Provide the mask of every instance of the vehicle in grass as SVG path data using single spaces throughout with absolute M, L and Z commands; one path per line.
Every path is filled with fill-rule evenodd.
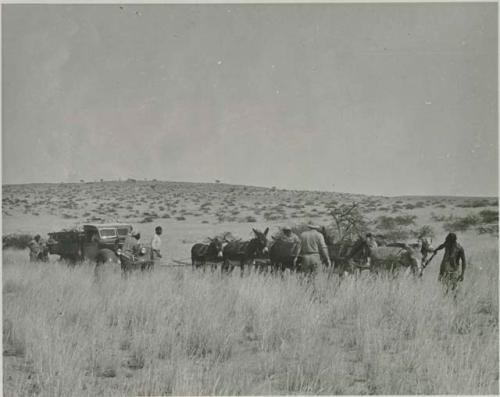
M 47 243 L 50 254 L 57 255 L 62 259 L 74 262 L 86 260 L 95 261 L 107 261 L 119 258 L 117 255 L 119 249 L 123 246 L 124 239 L 132 229 L 132 225 L 117 223 L 109 223 L 97 224 L 94 223 L 90 224 L 85 224 L 80 228 L 78 228 L 49 233 L 49 239 Z
M 136 269 L 148 269 L 152 267 L 153 263 L 151 251 L 148 247 L 140 246 L 136 254 L 126 254 L 121 251 L 125 239 L 132 229 L 132 225 L 120 223 L 103 223 L 99 224 L 93 223 L 91 224 L 85 224 L 80 228 L 49 233 L 49 239 L 47 243 L 50 254 L 59 255 L 61 259 L 67 260 L 71 263 L 87 260 L 101 264 L 110 262 L 121 264 L 122 270 L 126 271 Z
M 153 255 L 152 248 L 144 245 L 139 245 L 137 251 L 133 253 L 126 253 L 119 249 L 117 251 L 117 255 L 120 261 L 122 271 L 126 273 L 135 270 L 152 270 L 154 265 Z

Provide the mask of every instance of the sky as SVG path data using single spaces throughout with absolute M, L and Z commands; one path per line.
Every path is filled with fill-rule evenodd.
M 293 189 L 320 190 L 383 195 L 441 195 L 494 196 L 498 194 L 498 78 L 497 4 L 493 3 L 410 4 L 126 5 L 45 5 L 11 4 L 2 6 L 2 184 L 133 178 L 201 182 L 221 182 Z

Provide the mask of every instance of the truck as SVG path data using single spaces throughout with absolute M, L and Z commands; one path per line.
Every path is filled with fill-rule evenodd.
M 127 271 L 135 269 L 145 270 L 153 267 L 153 261 L 150 248 L 145 246 L 141 246 L 138 252 L 133 255 L 126 254 L 122 252 L 123 243 L 126 237 L 132 230 L 132 225 L 121 223 L 106 223 L 96 224 L 85 224 L 78 228 L 49 233 L 49 239 L 47 243 L 50 254 L 57 255 L 73 264 L 77 262 L 86 260 L 100 264 L 111 262 L 121 264 L 122 270 Z

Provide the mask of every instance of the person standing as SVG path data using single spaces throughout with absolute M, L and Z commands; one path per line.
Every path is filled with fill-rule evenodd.
M 297 262 L 300 251 L 301 241 L 299 237 L 293 232 L 290 226 L 287 225 L 282 228 L 283 234 L 280 238 L 280 240 L 292 245 L 292 250 L 291 254 L 293 258 L 292 263 L 293 269 L 295 269 L 297 265 Z
M 28 244 L 28 246 L 30 251 L 29 256 L 30 262 L 35 262 L 39 260 L 42 252 L 43 244 L 41 240 L 41 237 L 38 233 Z
M 136 256 L 139 252 L 140 246 L 139 241 L 140 237 L 140 233 L 132 231 L 126 236 L 122 248 L 122 252 L 124 256 L 129 257 L 127 258 L 132 259 L 135 254 Z
M 444 248 L 445 250 L 440 268 L 438 280 L 444 284 L 447 293 L 449 289 L 455 290 L 459 282 L 463 281 L 466 267 L 466 262 L 464 249 L 462 247 L 457 241 L 457 237 L 455 233 L 449 233 L 446 238 L 444 243 L 437 247 L 433 252 L 436 253 Z
M 369 269 L 371 266 L 371 250 L 378 247 L 378 245 L 372 233 L 367 233 L 365 237 L 366 244 L 367 250 L 368 251 L 363 254 L 366 256 L 366 265 Z
M 332 265 L 329 257 L 328 251 L 324 237 L 320 230 L 319 226 L 310 224 L 312 225 L 308 225 L 309 230 L 302 232 L 300 236 L 301 245 L 302 267 L 303 271 L 310 273 L 314 272 L 322 264 L 322 260 L 329 268 Z
M 151 252 L 152 260 L 156 260 L 163 257 L 162 256 L 160 251 L 161 247 L 161 240 L 160 236 L 162 235 L 162 227 L 158 225 L 155 229 L 155 233 L 151 241 Z

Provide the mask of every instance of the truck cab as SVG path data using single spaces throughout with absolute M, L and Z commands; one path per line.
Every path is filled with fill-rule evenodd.
M 89 243 L 97 243 L 104 248 L 121 248 L 126 237 L 132 229 L 132 226 L 128 224 L 85 224 L 83 227 L 84 239 Z

